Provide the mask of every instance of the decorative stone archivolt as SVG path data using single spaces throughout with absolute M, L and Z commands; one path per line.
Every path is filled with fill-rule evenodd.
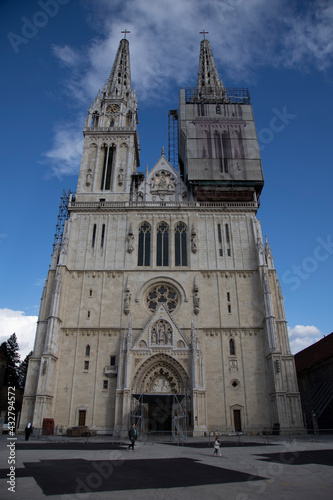
M 156 392 L 175 393 L 186 393 L 190 387 L 189 378 L 185 370 L 177 360 L 165 354 L 158 354 L 147 359 L 138 369 L 134 376 L 132 386 L 137 393 L 152 393 Z
M 165 320 L 161 319 L 154 323 L 151 327 L 150 332 L 150 343 L 153 347 L 154 345 L 163 346 L 172 345 L 172 327 L 170 323 Z

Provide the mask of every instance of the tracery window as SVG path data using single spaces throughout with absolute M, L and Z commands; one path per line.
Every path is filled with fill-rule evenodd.
M 104 147 L 104 159 L 102 176 L 101 183 L 101 190 L 110 190 L 111 188 L 112 169 L 113 161 L 114 154 L 115 150 L 113 146 L 109 147 L 105 144 Z
M 173 287 L 165 283 L 156 285 L 147 291 L 146 298 L 146 302 L 148 309 L 154 313 L 160 303 L 163 303 L 166 308 L 169 312 L 173 312 L 177 308 L 179 304 L 179 296 L 177 292 Z
M 183 222 L 179 222 L 175 227 L 175 266 L 187 266 L 187 227 Z
M 165 222 L 161 222 L 157 228 L 157 238 L 156 261 L 156 266 L 169 266 L 169 226 Z
M 138 250 L 138 266 L 150 266 L 150 254 L 151 230 L 151 226 L 147 222 L 143 222 L 139 227 Z

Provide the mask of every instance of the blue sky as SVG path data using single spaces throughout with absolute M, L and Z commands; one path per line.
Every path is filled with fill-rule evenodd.
M 39 303 L 50 260 L 62 189 L 76 190 L 82 143 L 82 130 L 87 109 L 108 76 L 124 29 L 129 30 L 132 82 L 137 91 L 139 103 L 141 166 L 152 168 L 160 156 L 162 146 L 167 147 L 167 110 L 177 108 L 179 87 L 196 86 L 201 30 L 207 31 L 220 76 L 227 87 L 248 87 L 251 95 L 262 157 L 265 180 L 258 217 L 271 246 L 284 297 L 292 349 L 295 353 L 333 331 L 331 316 L 333 261 L 332 201 L 333 55 L 333 2 L 324 0 L 209 0 L 205 2 L 198 0 L 2 0 L 0 8 L 2 77 L 0 82 L 2 99 L 1 144 L 0 152 L 2 181 L 0 241 L 0 342 L 16 331 L 23 356 L 32 348 Z

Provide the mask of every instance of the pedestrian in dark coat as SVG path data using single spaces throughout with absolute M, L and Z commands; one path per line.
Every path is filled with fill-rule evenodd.
M 135 442 L 137 439 L 137 432 L 135 428 L 135 424 L 133 422 L 131 429 L 130 429 L 128 434 L 130 439 L 131 443 L 128 447 L 127 450 L 129 451 L 131 447 L 133 452 L 134 452 L 134 448 Z

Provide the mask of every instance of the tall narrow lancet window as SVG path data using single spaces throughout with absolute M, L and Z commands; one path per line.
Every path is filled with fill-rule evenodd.
M 90 345 L 88 345 L 86 346 L 86 350 L 85 354 L 86 356 L 90 356 Z
M 130 127 L 132 124 L 132 116 L 133 116 L 131 112 L 128 112 L 126 116 L 126 127 Z
M 229 347 L 230 355 L 235 355 L 235 343 L 233 339 L 230 339 L 229 343 Z
M 101 190 L 110 190 L 111 188 L 112 168 L 114 152 L 114 148 L 113 147 L 109 147 L 105 144 L 104 151 L 104 156 L 103 169 L 101 183 Z
M 187 227 L 183 222 L 179 222 L 175 227 L 175 266 L 187 266 Z
M 94 249 L 96 237 L 97 226 L 95 223 L 93 227 L 92 242 L 92 246 Z
M 157 242 L 156 265 L 158 266 L 169 266 L 169 226 L 165 222 L 161 222 L 157 228 Z
M 94 112 L 92 116 L 91 126 L 94 127 L 98 127 L 99 120 L 99 116 L 97 112 Z
M 151 232 L 151 226 L 146 221 L 140 225 L 139 229 L 138 248 L 138 266 L 150 266 L 150 254 Z
M 101 242 L 101 247 L 102 249 L 104 245 L 105 233 L 105 224 L 103 224 L 102 227 Z

